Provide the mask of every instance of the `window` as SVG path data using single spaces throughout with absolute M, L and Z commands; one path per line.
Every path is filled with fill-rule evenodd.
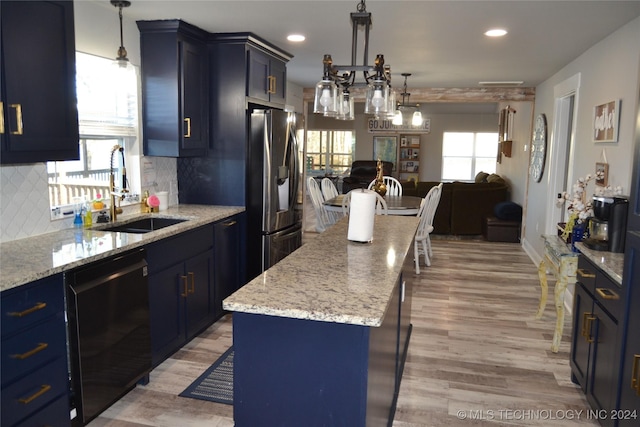
M 307 175 L 339 175 L 344 173 L 350 168 L 353 161 L 353 155 L 355 144 L 355 133 L 351 131 L 310 131 L 307 132 L 307 164 L 306 162 Z
M 483 171 L 490 174 L 496 172 L 496 158 L 498 146 L 498 133 L 448 132 L 444 132 L 443 141 L 442 180 L 449 180 L 472 181 L 478 172 Z
M 117 145 L 124 147 L 124 155 L 113 155 L 113 169 L 121 172 L 116 174 L 116 187 L 122 187 L 121 171 L 124 166 L 133 166 L 133 161 L 139 157 L 133 154 L 134 144 L 137 140 L 138 126 L 137 74 L 135 70 L 116 69 L 112 65 L 112 60 L 76 52 L 76 86 L 78 102 L 80 141 L 80 160 L 47 163 L 50 203 L 52 208 L 69 205 L 75 197 L 84 197 L 86 201 L 95 199 L 99 193 L 104 198 L 109 198 L 109 176 L 111 165 L 112 150 Z M 126 187 L 130 187 L 128 178 Z

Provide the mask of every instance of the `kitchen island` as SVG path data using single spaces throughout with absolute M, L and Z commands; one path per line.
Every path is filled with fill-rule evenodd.
M 234 369 L 234 418 L 236 426 L 364 426 L 391 425 L 410 333 L 412 243 L 418 223 L 417 217 L 376 216 L 373 242 L 368 244 L 347 241 L 348 217 L 342 220 L 224 300 L 223 307 L 233 313 Z

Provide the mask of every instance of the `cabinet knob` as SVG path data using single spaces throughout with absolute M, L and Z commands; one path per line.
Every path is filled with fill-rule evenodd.
M 24 353 L 11 355 L 12 358 L 22 360 L 26 359 L 48 348 L 48 344 L 46 343 L 40 343 L 34 348 Z
M 590 272 L 590 271 L 580 268 L 576 270 L 578 271 L 577 272 L 580 277 L 587 278 L 594 278 L 596 277 L 595 274 Z
M 45 384 L 43 384 L 37 392 L 30 396 L 23 398 L 18 399 L 19 402 L 23 404 L 28 404 L 34 400 L 47 392 L 52 389 L 51 385 Z
M 195 292 L 195 274 L 192 272 L 188 272 L 188 275 L 190 279 L 191 283 L 191 288 L 189 289 L 189 293 L 194 294 Z
M 635 354 L 633 362 L 632 369 L 631 388 L 636 390 L 637 395 L 640 396 L 640 368 L 638 367 L 640 364 L 640 354 Z
M 276 92 L 276 77 L 274 76 L 268 76 L 268 93 L 271 94 L 275 94 Z
M 181 296 L 186 298 L 187 297 L 189 292 L 188 289 L 188 283 L 187 276 L 181 276 L 182 282 L 183 280 L 183 285 L 184 291 L 181 295 Z
M 0 102 L 0 134 L 4 134 L 5 133 L 4 122 L 4 103 L 2 102 Z

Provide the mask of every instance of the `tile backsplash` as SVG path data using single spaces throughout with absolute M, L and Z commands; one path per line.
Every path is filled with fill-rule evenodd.
M 50 215 L 47 172 L 45 163 L 36 163 L 23 165 L 6 165 L 0 166 L 0 242 L 5 242 L 47 233 L 72 227 L 73 218 L 51 222 Z M 174 205 L 178 203 L 177 187 L 176 158 L 156 158 L 142 157 L 147 163 L 152 165 L 154 170 L 154 178 L 149 186 L 142 186 L 142 191 L 147 190 L 151 193 L 158 191 L 170 191 L 169 205 Z

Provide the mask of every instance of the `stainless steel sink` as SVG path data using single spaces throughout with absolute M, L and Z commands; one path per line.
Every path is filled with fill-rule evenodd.
M 162 218 L 148 217 L 150 218 L 145 218 L 118 225 L 107 227 L 102 230 L 107 231 L 131 233 L 142 234 L 157 230 L 186 221 L 185 219 L 169 218 Z

